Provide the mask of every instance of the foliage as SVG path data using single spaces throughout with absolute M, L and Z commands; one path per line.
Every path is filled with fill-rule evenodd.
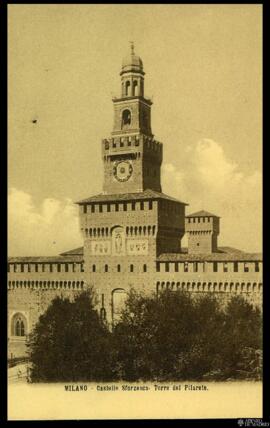
M 260 351 L 262 347 L 262 318 L 259 308 L 253 308 L 251 304 L 246 301 L 240 296 L 232 297 L 225 309 L 225 313 L 223 326 L 220 337 L 220 344 L 222 352 L 220 354 L 220 367 L 226 377 L 239 378 L 248 378 L 252 377 L 256 378 L 260 377 L 262 369 L 262 360 Z
M 175 292 L 165 291 L 159 296 L 146 297 L 131 290 L 121 320 L 114 329 L 114 346 L 117 351 L 117 361 L 120 378 L 131 381 L 140 379 L 165 381 L 172 380 L 199 380 L 205 377 L 219 379 L 244 377 L 249 378 L 259 378 L 261 371 L 261 361 L 257 350 L 261 348 L 261 316 L 259 311 L 239 297 L 234 297 L 224 309 L 212 295 L 205 295 L 195 298 L 188 293 L 179 291 Z
M 241 297 L 237 296 L 232 298 L 227 305 L 222 306 L 219 300 L 208 294 L 195 297 L 183 291 L 166 291 L 156 295 L 146 296 L 131 289 L 119 321 L 112 330 L 101 321 L 95 308 L 93 292 L 83 293 L 76 298 L 74 302 L 61 298 L 56 298 L 39 321 L 31 337 L 29 350 L 32 367 L 32 381 L 114 381 L 119 380 L 134 381 L 142 380 L 161 381 L 243 379 L 260 379 L 262 370 L 261 333 L 262 320 L 260 311 L 254 308 Z
M 109 332 L 105 325 L 101 322 L 97 312 L 94 308 L 94 295 L 92 291 L 82 293 L 72 302 L 65 298 L 56 297 L 48 308 L 45 314 L 41 316 L 30 338 L 29 349 L 30 359 L 32 363 L 31 378 L 32 381 L 43 381 L 43 382 L 95 380 L 103 379 L 110 376 L 110 371 L 111 363 L 106 352 L 109 345 Z
M 115 328 L 114 333 L 118 351 L 118 360 L 123 378 L 127 380 L 143 379 L 174 380 L 195 377 L 203 370 L 202 363 L 208 367 L 209 363 L 206 348 L 204 355 L 200 355 L 203 348 L 202 343 L 204 342 L 202 325 L 209 309 L 213 310 L 211 317 L 215 317 L 216 302 L 209 298 L 203 307 L 202 302 L 195 302 L 189 294 L 165 292 L 158 297 L 147 297 L 131 292 L 120 322 Z

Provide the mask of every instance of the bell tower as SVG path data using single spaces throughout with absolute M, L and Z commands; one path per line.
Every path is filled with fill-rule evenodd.
M 160 175 L 160 171 L 162 160 L 162 144 L 155 140 L 151 128 L 151 108 L 152 102 L 144 96 L 144 78 L 143 63 L 140 57 L 135 54 L 132 41 L 130 52 L 123 60 L 120 74 L 121 78 L 121 98 L 113 98 L 114 114 L 114 123 L 111 138 L 102 140 L 102 152 L 104 164 L 104 180 L 103 191 L 108 194 L 119 193 L 135 193 L 150 189 L 161 192 Z

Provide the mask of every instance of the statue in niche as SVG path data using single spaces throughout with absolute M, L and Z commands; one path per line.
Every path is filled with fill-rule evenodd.
M 117 233 L 115 237 L 115 247 L 116 251 L 118 254 L 122 252 L 122 248 L 123 242 L 122 237 L 120 233 Z

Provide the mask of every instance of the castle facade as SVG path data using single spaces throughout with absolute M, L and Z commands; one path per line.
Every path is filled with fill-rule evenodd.
M 121 96 L 113 99 L 114 111 L 114 126 L 110 137 L 102 140 L 101 149 L 104 168 L 104 181 L 102 193 L 77 202 L 79 208 L 80 226 L 84 241 L 84 247 L 62 253 L 55 257 L 10 257 L 8 261 L 8 357 L 12 358 L 25 355 L 27 337 L 40 316 L 56 295 L 72 298 L 92 285 L 97 293 L 100 316 L 112 324 L 117 322 L 126 294 L 131 288 L 140 291 L 157 293 L 166 288 L 173 290 L 182 289 L 194 294 L 213 293 L 225 301 L 235 294 L 240 294 L 255 305 L 262 305 L 262 254 L 247 253 L 230 247 L 219 247 L 220 218 L 204 210 L 186 216 L 186 203 L 162 193 L 161 182 L 161 169 L 164 145 L 155 139 L 151 129 L 151 100 L 144 96 L 144 74 L 142 59 L 134 53 L 133 45 L 129 54 L 124 58 L 120 74 L 121 82 Z M 186 232 L 188 236 L 188 248 L 181 248 L 181 240 Z

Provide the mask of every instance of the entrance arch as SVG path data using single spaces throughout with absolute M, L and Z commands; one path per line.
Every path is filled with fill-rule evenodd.
M 125 289 L 121 288 L 117 288 L 112 291 L 112 316 L 113 322 L 114 322 L 120 319 L 121 313 L 125 306 L 125 304 L 127 297 L 127 293 Z

